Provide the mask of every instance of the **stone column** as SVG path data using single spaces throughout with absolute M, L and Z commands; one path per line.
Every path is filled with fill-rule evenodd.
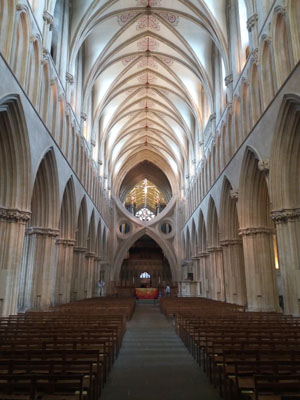
M 92 284 L 92 297 L 98 297 L 99 295 L 99 291 L 98 282 L 100 278 L 101 280 L 101 257 L 95 256 L 94 259 L 93 277 Z
M 225 82 L 226 90 L 226 104 L 232 104 L 233 96 L 233 74 L 231 73 L 224 78 Z
M 44 25 L 43 26 L 43 46 L 49 53 L 51 48 L 52 34 L 52 30 L 54 25 L 54 21 L 53 17 L 49 12 L 45 10 L 43 14 Z
M 92 297 L 93 289 L 93 285 L 98 283 L 97 282 L 99 281 L 94 282 L 94 268 L 95 262 L 94 262 L 96 254 L 93 252 L 90 252 L 86 253 L 86 260 L 87 258 L 86 265 L 86 272 L 84 281 L 85 285 L 84 290 L 85 296 L 86 298 L 90 298 Z
M 53 289 L 55 282 L 56 265 L 55 258 L 55 241 L 60 232 L 58 230 L 50 228 L 34 227 L 30 227 L 26 229 L 26 246 L 24 246 L 22 285 L 24 288 L 24 298 L 23 307 L 25 310 L 30 309 L 42 309 L 50 306 L 53 293 Z
M 70 302 L 70 298 L 72 277 L 73 253 L 75 242 L 75 240 L 71 239 L 58 239 L 56 242 L 56 276 L 54 293 L 53 304 L 62 304 Z
M 247 296 L 247 307 L 249 311 L 278 312 L 279 308 L 276 280 L 273 240 L 274 230 L 267 227 L 255 227 L 251 228 L 240 229 L 240 234 L 243 239 L 243 247 L 245 266 L 245 272 Z
M 74 247 L 73 262 L 72 274 L 71 295 L 71 301 L 79 300 L 85 298 L 84 290 L 85 284 L 84 286 L 84 282 L 86 271 L 86 260 L 87 260 L 85 256 L 87 251 L 87 247 Z
M 279 265 L 282 279 L 284 302 L 284 313 L 296 316 L 300 316 L 300 236 L 300 208 L 296 208 L 292 209 L 284 209 L 272 212 L 271 215 L 276 225 L 278 251 Z
M 242 305 L 246 305 L 246 285 L 245 280 L 244 261 L 242 244 L 242 240 L 238 239 L 230 239 L 228 240 L 224 240 L 220 242 L 223 250 L 224 276 L 224 280 L 226 296 L 226 302 Z
M 209 290 L 211 294 L 211 299 L 222 301 L 226 300 L 224 283 L 223 256 L 222 251 L 222 247 L 212 247 L 208 248 L 209 255 L 208 259 L 208 263 L 209 269 L 208 267 L 209 277 Z
M 23 250 L 25 231 L 25 226 L 31 215 L 30 211 L 23 211 L 16 209 L 9 209 L 0 207 L 0 212 L 0 316 L 6 316 L 10 314 L 16 314 L 17 312 L 20 272 Z
M 255 13 L 249 17 L 247 21 L 247 29 L 249 33 L 249 39 L 250 51 L 252 51 L 257 48 L 258 48 L 258 24 L 258 15 L 259 14 Z
M 207 258 L 209 254 L 205 252 L 203 252 L 199 254 L 199 282 L 200 280 L 199 288 L 200 296 L 203 297 L 209 298 L 210 294 L 209 293 L 209 287 L 208 282 L 206 268 L 207 270 Z

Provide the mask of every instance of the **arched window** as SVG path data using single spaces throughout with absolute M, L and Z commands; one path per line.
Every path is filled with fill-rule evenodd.
M 144 273 L 140 274 L 140 279 L 150 279 L 150 277 L 151 277 L 149 273 L 146 272 L 142 272 Z
M 245 0 L 238 0 L 238 11 L 239 17 L 240 49 L 240 54 L 241 70 L 244 66 L 246 61 L 248 56 L 249 56 L 249 36 L 247 26 L 247 11 L 245 3 Z

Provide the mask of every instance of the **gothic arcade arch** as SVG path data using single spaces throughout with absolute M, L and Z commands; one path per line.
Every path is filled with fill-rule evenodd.
M 113 262 L 113 265 L 111 278 L 117 281 L 119 276 L 123 260 L 126 254 L 133 244 L 144 235 L 148 236 L 158 244 L 161 248 L 163 252 L 169 263 L 172 274 L 172 280 L 175 281 L 177 280 L 177 262 L 176 258 L 172 252 L 172 250 L 165 242 L 160 236 L 151 230 L 146 228 L 143 228 L 130 237 L 130 238 L 122 243 L 116 253 L 116 256 Z
M 240 183 L 240 193 L 238 205 L 239 209 L 240 230 L 239 231 L 243 239 L 243 247 L 245 258 L 245 269 L 247 292 L 247 297 L 248 309 L 251 311 L 277 311 L 279 306 L 278 301 L 278 292 L 276 280 L 275 263 L 274 246 L 275 230 L 270 215 L 270 201 L 266 178 L 268 171 L 264 163 L 259 158 L 253 149 L 247 147 L 245 152 L 241 170 Z
M 0 261 L 1 279 L 0 298 L 3 299 L 0 306 L 0 315 L 16 314 L 17 310 L 17 304 L 21 263 L 23 250 L 25 230 L 25 226 L 31 216 L 30 207 L 31 170 L 29 141 L 26 123 L 21 102 L 18 95 L 8 95 L 0 100 L 0 223 L 1 227 L 0 234 Z
M 239 234 L 239 223 L 237 211 L 237 206 L 238 192 L 233 190 L 232 186 L 227 177 L 225 177 L 222 186 L 220 214 L 220 243 L 222 247 L 224 267 L 224 280 L 226 295 L 226 301 L 237 304 L 244 305 L 246 304 L 246 290 L 245 275 L 244 258 L 242 240 Z
M 299 261 L 300 257 L 299 253 L 300 243 L 300 133 L 300 96 L 293 94 L 286 94 L 281 105 L 281 110 L 279 114 L 272 146 L 270 165 L 270 189 L 272 205 L 272 217 L 275 223 L 277 236 L 279 264 L 282 278 L 284 305 L 285 314 L 300 315 L 299 302 L 300 280 Z

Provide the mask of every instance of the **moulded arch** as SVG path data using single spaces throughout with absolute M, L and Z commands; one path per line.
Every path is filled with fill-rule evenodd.
M 197 255 L 197 249 L 198 245 L 197 242 L 197 238 L 196 225 L 194 219 L 193 220 L 192 224 L 191 239 L 191 256 L 194 257 Z
M 239 228 L 238 213 L 237 215 L 236 201 L 231 194 L 233 189 L 229 179 L 225 176 L 222 184 L 220 214 L 219 220 L 220 226 L 220 240 L 237 239 L 239 238 L 238 233 Z
M 268 190 L 265 173 L 258 168 L 259 158 L 256 152 L 248 146 L 245 151 L 244 157 L 241 169 L 240 181 L 239 186 L 240 190 L 238 206 L 239 206 L 240 223 L 241 229 L 245 227 L 260 227 L 271 228 L 272 226 L 270 216 L 270 203 Z
M 7 62 L 9 62 L 11 48 L 14 29 L 14 25 L 16 9 L 16 0 L 0 0 L 0 35 L 1 39 L 0 44 L 0 51 L 3 55 Z
M 207 231 L 208 247 L 218 247 L 219 245 L 219 230 L 218 217 L 216 208 L 214 200 L 212 196 L 210 196 L 208 210 L 208 220 L 207 227 L 208 227 Z
M 61 206 L 60 223 L 59 222 L 60 234 L 61 238 L 75 239 L 75 217 L 76 213 L 75 196 L 75 191 L 73 177 L 70 177 L 65 187 Z
M 15 208 L 21 210 L 30 210 L 30 184 L 31 174 L 30 151 L 27 127 L 22 105 L 18 95 L 8 95 L 0 100 L 0 206 L 8 208 Z
M 40 48 L 41 46 L 39 38 L 35 38 L 35 40 L 32 39 L 29 50 L 29 56 L 27 72 L 26 81 L 26 91 L 33 105 L 36 107 L 38 103 L 38 93 L 40 78 L 40 72 L 41 58 L 40 56 L 41 52 Z
M 99 220 L 97 228 L 96 239 L 96 255 L 97 257 L 101 257 L 102 255 L 102 244 L 101 240 L 102 236 L 102 227 L 101 220 Z
M 300 58 L 300 28 L 299 24 L 300 16 L 300 9 L 298 0 L 291 0 L 289 1 L 289 5 L 288 14 L 290 23 L 291 41 L 292 46 L 293 50 L 294 60 L 294 64 L 296 64 Z
M 76 246 L 84 248 L 86 248 L 87 244 L 88 223 L 86 196 L 84 195 L 81 202 L 79 211 L 78 215 L 78 219 L 76 235 Z
M 184 248 L 185 257 L 186 259 L 190 259 L 192 255 L 191 245 L 190 230 L 188 226 L 187 228 L 186 237 L 185 250 Z
M 277 210 L 287 208 L 294 208 L 299 207 L 300 199 L 300 180 L 299 176 L 300 166 L 300 96 L 292 93 L 284 96 L 281 106 L 276 125 L 272 146 L 270 165 L 270 190 L 273 210 Z
M 27 7 L 23 7 L 18 14 L 17 18 L 15 20 L 15 30 L 13 40 L 11 58 L 10 64 L 15 75 L 22 86 L 25 84 L 28 57 L 29 41 L 29 35 L 31 31 L 31 27 L 28 26 L 30 20 L 27 15 Z
M 90 219 L 90 220 L 88 232 L 87 244 L 87 248 L 89 252 L 96 252 L 96 239 L 95 220 L 95 213 L 93 209 Z
M 31 207 L 32 212 L 31 225 L 32 226 L 53 228 L 57 228 L 59 216 L 59 193 L 58 176 L 56 158 L 52 148 L 46 152 L 39 165 L 36 175 L 32 194 Z
M 253 62 L 250 71 L 250 100 L 251 108 L 252 126 L 257 122 L 261 114 L 261 96 L 259 86 L 259 76 L 258 71 L 257 64 Z
M 49 65 L 46 60 L 43 60 L 43 66 L 41 75 L 41 87 L 40 91 L 39 108 L 39 113 L 45 124 L 47 121 L 48 109 L 49 105 L 50 89 L 50 74 Z
M 285 18 L 282 13 L 278 13 L 275 17 L 273 24 L 273 30 L 274 52 L 275 66 L 278 88 L 282 85 L 286 78 L 289 74 L 291 70 L 290 48 L 289 50 L 290 42 L 288 35 L 287 28 Z
M 202 210 L 200 210 L 199 219 L 199 242 L 198 240 L 199 246 L 199 253 L 205 253 L 207 250 L 207 239 L 205 222 Z
M 273 59 L 272 55 L 270 42 L 268 40 L 264 40 L 261 44 L 261 79 L 262 83 L 263 105 L 265 110 L 273 98 L 275 93 L 275 80 L 273 64 Z
M 169 248 L 165 241 L 155 232 L 146 228 L 143 228 L 130 237 L 128 240 L 121 244 L 121 245 L 116 253 L 116 256 L 113 263 L 113 275 L 117 281 L 119 276 L 123 260 L 126 254 L 136 241 L 144 235 L 148 236 L 156 242 L 162 249 L 165 256 L 168 260 L 171 269 L 173 281 L 177 281 L 177 261 L 173 249 Z

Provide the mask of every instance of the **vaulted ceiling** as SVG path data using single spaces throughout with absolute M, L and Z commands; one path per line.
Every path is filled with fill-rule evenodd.
M 145 160 L 154 164 L 164 172 L 168 179 L 174 194 L 180 190 L 184 176 L 194 161 L 200 135 L 214 107 L 214 59 L 217 55 L 222 61 L 222 68 L 228 69 L 227 34 L 225 12 L 226 0 L 76 0 L 72 2 L 71 63 L 74 69 L 79 54 L 83 55 L 83 97 L 85 112 L 91 114 L 93 130 L 92 134 L 103 163 L 102 174 L 106 175 L 114 193 L 119 194 L 122 183 L 129 171 Z

